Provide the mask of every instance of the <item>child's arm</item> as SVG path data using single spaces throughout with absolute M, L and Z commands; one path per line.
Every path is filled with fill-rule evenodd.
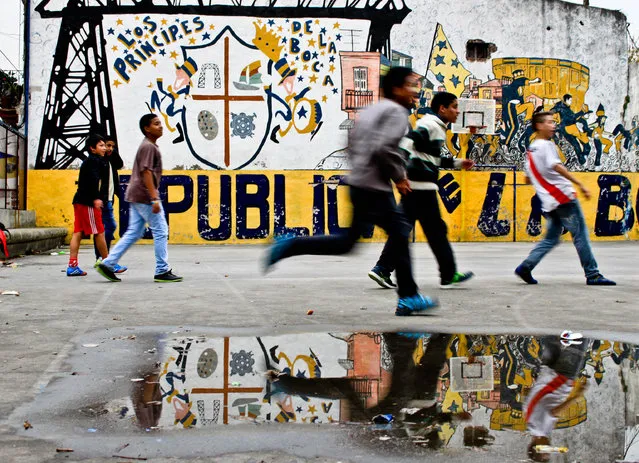
M 591 194 L 589 190 L 576 178 L 569 172 L 563 164 L 559 163 L 553 166 L 553 170 L 555 171 L 574 184 L 580 189 L 583 194 L 588 200 L 591 198 Z

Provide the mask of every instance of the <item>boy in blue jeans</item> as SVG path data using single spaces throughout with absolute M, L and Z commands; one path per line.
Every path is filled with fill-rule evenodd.
M 556 130 L 556 125 L 551 112 L 541 112 L 534 115 L 532 122 L 536 137 L 527 154 L 526 165 L 527 182 L 532 183 L 541 202 L 542 210 L 548 221 L 548 227 L 544 239 L 535 246 L 529 255 L 515 270 L 515 274 L 528 284 L 538 284 L 537 280 L 533 278 L 532 271 L 539 263 L 545 255 L 558 245 L 564 227 L 570 232 L 584 271 L 587 285 L 606 286 L 617 285 L 614 281 L 607 279 L 600 273 L 589 242 L 589 233 L 574 189 L 572 184 L 576 185 L 588 200 L 591 196 L 589 190 L 575 177 L 571 174 L 561 162 L 556 146 L 552 140 Z

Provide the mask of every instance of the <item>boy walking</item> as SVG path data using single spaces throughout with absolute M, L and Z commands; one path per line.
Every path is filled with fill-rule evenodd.
M 298 255 L 339 255 L 349 253 L 366 228 L 373 223 L 387 231 L 392 263 L 397 270 L 399 300 L 395 315 L 404 316 L 425 311 L 437 305 L 431 298 L 419 294 L 413 277 L 408 242 L 410 227 L 404 215 L 397 205 L 392 190 L 391 179 L 403 195 L 410 191 L 403 157 L 399 150 L 399 143 L 408 130 L 408 108 L 412 107 L 416 94 L 416 81 L 410 68 L 392 67 L 382 81 L 385 98 L 377 104 L 370 106 L 361 113 L 349 135 L 349 154 L 352 170 L 346 182 L 349 186 L 353 209 L 351 226 L 344 234 L 280 239 L 270 248 L 266 263 L 266 269 L 282 259 Z
M 162 161 L 161 154 L 156 142 L 163 134 L 163 127 L 159 117 L 151 113 L 142 116 L 139 123 L 140 129 L 145 137 L 138 149 L 132 171 L 130 182 L 124 199 L 129 203 L 129 222 L 126 232 L 116 244 L 108 255 L 97 267 L 98 272 L 110 281 L 121 281 L 115 273 L 117 263 L 123 254 L 142 237 L 147 223 L 153 235 L 156 264 L 154 282 L 180 282 L 183 278 L 173 274 L 168 263 L 168 228 L 158 190 L 162 173 Z
M 117 196 L 122 200 L 120 187 L 118 170 L 123 167 L 123 162 L 116 148 L 115 138 L 106 135 L 105 139 L 106 151 L 103 159 L 109 176 L 108 181 L 102 185 L 101 192 L 103 204 L 102 211 L 102 217 L 105 233 L 105 239 L 108 252 L 109 251 L 117 226 L 114 215 L 113 205 L 114 197 Z M 102 258 L 97 248 L 97 245 L 94 239 L 94 247 L 96 258 L 95 268 L 101 262 Z M 115 273 L 122 273 L 128 270 L 126 266 L 115 265 Z
M 103 204 L 100 191 L 102 185 L 107 179 L 108 172 L 106 172 L 102 158 L 105 154 L 106 148 L 104 140 L 100 135 L 91 135 L 87 142 L 89 157 L 82 163 L 79 174 L 77 191 L 73 198 L 74 214 L 74 231 L 70 245 L 70 257 L 66 275 L 71 277 L 88 275 L 78 266 L 78 255 L 81 242 L 84 235 L 88 236 L 93 235 L 100 255 L 106 258 L 107 254 L 104 230 L 101 214 Z
M 417 127 L 404 138 L 400 146 L 408 155 L 407 173 L 411 191 L 402 197 L 401 205 L 412 228 L 418 220 L 439 266 L 441 287 L 447 287 L 464 282 L 473 277 L 473 272 L 459 273 L 457 269 L 454 255 L 447 237 L 447 227 L 441 216 L 438 199 L 438 187 L 439 168 L 462 168 L 467 170 L 473 167 L 474 161 L 466 159 L 461 160 L 442 156 L 442 148 L 446 141 L 446 133 L 449 124 L 456 122 L 459 113 L 457 97 L 453 94 L 445 92 L 435 94 L 431 104 L 432 114 L 425 114 L 417 123 Z M 393 263 L 392 248 L 387 241 L 378 261 L 368 275 L 381 286 L 385 288 L 395 288 L 390 276 L 395 269 Z
M 545 238 L 537 244 L 526 259 L 515 269 L 515 274 L 528 284 L 538 284 L 537 280 L 533 278 L 532 271 L 547 253 L 549 253 L 559 242 L 564 227 L 570 232 L 584 271 L 587 285 L 609 286 L 617 284 L 606 278 L 600 273 L 589 242 L 589 233 L 572 183 L 576 185 L 588 200 L 591 196 L 589 190 L 567 170 L 561 162 L 556 146 L 552 141 L 556 128 L 552 113 L 540 112 L 533 116 L 532 124 L 537 136 L 527 153 L 526 166 L 527 181 L 532 183 L 541 202 L 543 212 L 548 222 Z

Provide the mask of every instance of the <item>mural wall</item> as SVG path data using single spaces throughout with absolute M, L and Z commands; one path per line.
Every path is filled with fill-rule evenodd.
M 348 132 L 361 109 L 380 99 L 379 77 L 393 64 L 411 67 L 420 81 L 420 96 L 408 118 L 412 125 L 427 112 L 434 93 L 445 90 L 467 99 L 493 102 L 495 123 L 481 133 L 450 133 L 446 148 L 453 157 L 468 157 L 496 172 L 521 169 L 526 149 L 533 138 L 530 121 L 535 111 L 552 110 L 559 125 L 555 140 L 568 167 L 575 172 L 636 172 L 639 143 L 639 117 L 628 104 L 628 71 L 624 16 L 619 13 L 555 1 L 502 1 L 477 5 L 471 1 L 321 1 L 265 0 L 246 3 L 241 0 L 39 0 L 32 10 L 31 84 L 29 134 L 29 163 L 38 171 L 75 169 L 81 164 L 86 137 L 93 131 L 116 136 L 125 167 L 130 168 L 141 137 L 137 123 L 142 113 L 158 113 L 167 129 L 160 142 L 166 170 L 240 170 L 248 173 L 290 170 L 336 171 L 349 168 L 345 150 Z M 480 195 L 465 195 L 472 211 L 488 204 L 495 214 L 508 214 L 491 195 L 499 181 Z M 511 232 L 492 224 L 463 234 L 502 238 Z M 196 202 L 195 188 L 185 189 L 185 202 Z M 627 207 L 623 234 L 633 229 Z M 29 206 L 40 209 L 38 194 L 31 194 Z M 442 191 L 442 202 L 452 213 L 447 191 Z M 306 220 L 291 210 L 287 216 Z M 63 183 L 74 188 L 70 175 Z M 593 213 L 607 215 L 607 209 Z

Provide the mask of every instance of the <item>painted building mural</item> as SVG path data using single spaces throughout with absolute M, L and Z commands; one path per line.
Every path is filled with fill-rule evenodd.
M 581 19 L 582 29 L 569 32 L 581 40 L 554 37 L 555 29 L 570 12 L 584 13 L 581 7 L 552 5 L 542 11 L 528 1 L 505 2 L 502 9 L 474 8 L 473 2 L 333 1 L 216 2 L 199 0 L 43 0 L 34 3 L 32 14 L 33 41 L 42 46 L 32 47 L 32 83 L 30 105 L 30 162 L 37 171 L 77 168 L 82 160 L 85 139 L 91 131 L 115 135 L 126 167 L 130 167 L 141 137 L 136 123 L 142 114 L 154 111 L 167 129 L 160 143 L 167 170 L 281 171 L 288 180 L 292 170 L 338 171 L 349 168 L 345 150 L 348 132 L 361 109 L 381 99 L 379 79 L 392 64 L 411 67 L 420 81 L 419 98 L 407 119 L 413 124 L 427 112 L 434 93 L 445 90 L 465 99 L 491 102 L 494 122 L 473 135 L 464 129 L 450 134 L 445 147 L 451 156 L 471 158 L 495 173 L 484 193 L 465 200 L 463 208 L 485 208 L 495 216 L 493 224 L 464 224 L 478 228 L 483 238 L 502 238 L 510 235 L 496 216 L 510 213 L 500 206 L 504 172 L 521 169 L 527 147 L 534 137 L 530 122 L 535 111 L 553 111 L 559 126 L 555 140 L 568 168 L 574 171 L 610 173 L 597 180 L 601 197 L 624 196 L 627 207 L 610 219 L 622 222 L 620 234 L 595 233 L 593 237 L 634 235 L 632 184 L 611 173 L 637 171 L 639 115 L 626 114 L 627 74 L 624 34 L 596 37 L 598 31 L 618 25 L 624 17 L 602 10 L 596 22 L 590 9 L 587 23 Z M 443 205 L 450 214 L 461 200 L 462 188 L 452 180 L 457 174 L 444 174 L 440 191 Z M 530 19 L 531 32 L 508 27 L 498 34 L 495 29 L 508 22 L 514 8 Z M 463 28 L 455 21 L 471 11 L 476 19 Z M 305 210 L 306 205 L 291 197 L 284 208 Z M 475 173 L 468 173 L 469 184 L 483 183 Z M 609 213 L 598 205 L 590 219 Z M 39 207 L 41 198 L 35 193 L 30 204 Z M 195 203 L 195 189 L 185 201 Z
M 400 343 L 405 349 L 389 351 L 388 343 L 398 346 L 396 333 L 363 333 L 322 333 L 265 337 L 233 337 L 215 338 L 179 336 L 168 339 L 161 353 L 157 381 L 146 381 L 154 390 L 155 422 L 140 422 L 141 426 L 158 426 L 165 428 L 203 427 L 251 422 L 326 424 L 362 420 L 357 411 L 373 407 L 391 392 L 394 362 L 400 362 L 399 356 L 408 358 L 409 363 L 418 364 L 430 347 L 431 335 L 411 336 Z M 444 338 L 445 360 L 438 376 L 435 399 L 443 414 L 470 413 L 472 421 L 463 423 L 456 421 L 433 424 L 439 435 L 440 445 L 456 447 L 461 445 L 464 427 L 482 424 L 490 431 L 490 441 L 503 446 L 513 435 L 502 431 L 526 432 L 524 402 L 538 375 L 541 363 L 542 340 L 533 336 L 469 335 L 459 334 Z M 634 345 L 598 340 L 587 340 L 585 364 L 581 374 L 586 376 L 589 386 L 585 394 L 561 412 L 556 428 L 574 431 L 572 458 L 578 458 L 581 451 L 588 452 L 588 445 L 615 428 L 635 425 L 624 421 L 624 400 L 634 403 L 635 398 L 619 395 L 623 385 L 637 376 L 639 352 Z M 453 361 L 471 362 L 469 358 L 480 358 L 491 370 L 489 386 L 462 392 L 453 383 L 460 384 L 462 370 L 453 367 Z M 598 447 L 599 456 L 617 452 L 620 443 L 608 438 L 606 445 Z M 294 377 L 300 381 L 282 386 L 274 379 L 276 374 Z M 350 401 L 337 398 L 347 390 L 351 393 Z M 577 444 L 580 440 L 589 442 L 583 449 Z M 602 430 L 600 423 L 607 423 L 610 429 Z M 558 442 L 572 434 L 557 436 Z M 305 385 L 293 391 L 292 384 Z M 147 416 L 138 410 L 138 417 Z

